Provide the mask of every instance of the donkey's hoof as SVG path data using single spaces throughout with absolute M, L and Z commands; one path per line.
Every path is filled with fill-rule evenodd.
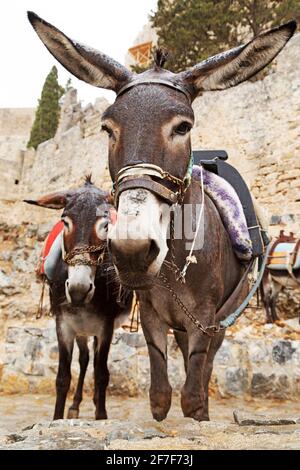
M 77 419 L 79 416 L 79 410 L 73 408 L 69 408 L 68 412 L 67 419 Z
M 154 419 L 159 422 L 164 420 L 165 419 L 166 419 L 169 409 L 163 408 L 159 406 L 154 406 L 156 407 L 152 407 L 152 410 L 151 408 L 153 419 Z
M 192 418 L 195 420 L 200 422 L 205 421 L 210 421 L 209 415 L 207 413 L 203 413 L 203 411 L 202 410 L 198 410 L 196 411 L 191 413 L 187 415 L 183 415 L 186 417 Z
M 159 422 L 164 420 L 165 418 L 166 420 L 167 414 L 163 413 L 165 414 L 156 413 L 152 413 L 153 417 L 153 419 L 154 419 Z

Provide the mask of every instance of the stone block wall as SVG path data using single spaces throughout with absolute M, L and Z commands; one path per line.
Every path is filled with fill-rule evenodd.
M 295 60 L 300 50 L 300 34 L 297 34 L 288 44 L 269 68 L 268 73 L 263 79 L 252 82 L 247 82 L 229 90 L 205 93 L 194 101 L 193 106 L 195 113 L 195 126 L 192 133 L 193 149 L 226 149 L 229 155 L 229 162 L 238 168 L 252 190 L 253 194 L 268 211 L 269 215 L 278 219 L 271 227 L 272 234 L 276 235 L 281 227 L 299 233 L 300 217 L 300 139 L 300 122 L 299 118 L 300 102 L 300 71 L 295 65 Z M 110 188 L 110 180 L 107 168 L 107 137 L 100 131 L 100 116 L 109 103 L 100 97 L 94 105 L 90 105 L 83 109 L 77 99 L 76 90 L 71 90 L 63 99 L 60 124 L 55 138 L 40 145 L 36 151 L 27 151 L 24 156 L 24 163 L 19 185 L 15 192 L 15 197 L 20 199 L 25 196 L 33 196 L 64 187 L 71 187 L 80 184 L 85 173 L 92 172 L 97 184 Z M 24 220 L 28 220 L 28 212 L 22 209 L 20 213 Z M 9 208 L 14 212 L 19 210 L 18 204 Z
M 249 327 L 247 333 L 240 329 L 240 339 L 233 337 L 226 338 L 216 356 L 210 390 L 211 395 L 222 397 L 254 397 L 278 399 L 299 399 L 300 385 L 300 340 L 289 340 L 281 338 L 259 338 L 252 336 Z M 58 352 L 54 322 L 54 319 L 28 323 L 26 326 L 8 326 L 4 347 L 1 354 L 2 376 L 0 383 L 0 393 L 55 393 L 55 378 L 58 362 Z M 135 396 L 147 393 L 150 385 L 150 376 L 148 352 L 142 332 L 131 333 L 120 328 L 115 331 L 109 358 L 110 380 L 109 391 L 114 394 L 128 396 Z M 172 389 L 178 394 L 185 380 L 183 359 L 172 334 L 168 342 L 169 359 L 168 364 L 168 372 Z M 76 346 L 72 365 L 73 391 L 78 377 L 78 351 Z M 93 385 L 92 357 L 91 357 L 86 380 L 85 388 L 87 392 L 92 393 Z M 247 341 L 247 349 L 245 345 L 246 334 L 251 337 Z M 266 331 L 270 326 L 266 325 Z
M 41 286 L 35 281 L 34 270 L 42 242 L 53 224 L 59 217 L 59 212 L 25 205 L 22 198 L 33 198 L 49 192 L 81 185 L 85 174 L 92 172 L 94 181 L 107 190 L 111 184 L 107 167 L 107 137 L 100 129 L 100 116 L 109 103 L 102 99 L 84 109 L 78 102 L 75 90 L 71 90 L 64 99 L 59 127 L 54 138 L 40 145 L 37 150 L 20 151 L 27 140 L 34 111 L 26 113 L 0 109 L 0 249 L 0 338 L 0 373 L 7 389 L 15 390 L 14 374 L 27 390 L 37 387 L 42 390 L 52 387 L 57 358 L 54 346 L 53 325 L 48 328 L 28 321 L 35 316 Z M 300 236 L 300 168 L 299 164 L 300 136 L 300 72 L 295 60 L 300 51 L 300 36 L 298 33 L 280 54 L 264 79 L 246 83 L 229 90 L 204 94 L 194 101 L 195 125 L 192 136 L 194 149 L 226 149 L 229 155 L 229 162 L 238 168 L 250 186 L 254 195 L 270 213 L 272 234 L 276 235 L 280 229 L 293 230 Z M 237 394 L 258 396 L 263 393 L 273 397 L 294 397 L 299 391 L 299 338 L 291 340 L 276 336 L 276 330 L 263 330 L 268 333 L 262 338 L 247 336 L 241 338 L 234 336 L 225 341 L 216 361 L 217 390 L 220 395 Z M 146 390 L 148 377 L 148 360 L 145 346 L 133 347 L 127 343 L 129 336 L 117 337 L 111 358 L 111 367 L 114 378 L 111 384 L 112 389 L 123 389 L 124 374 L 118 375 L 118 362 L 127 372 L 131 385 L 124 386 L 127 391 Z M 178 354 L 171 351 L 170 372 L 178 389 L 183 380 L 183 372 Z M 283 350 L 286 360 L 277 360 Z M 26 351 L 19 347 L 28 343 Z M 264 361 L 256 359 L 264 355 Z
M 250 187 L 253 194 L 268 211 L 270 216 L 281 216 L 272 230 L 273 234 L 277 234 L 280 227 L 295 230 L 300 236 L 300 87 L 300 71 L 295 65 L 295 58 L 300 52 L 300 34 L 297 34 L 287 45 L 272 64 L 266 76 L 261 80 L 247 82 L 229 90 L 205 93 L 194 102 L 196 123 L 193 132 L 193 148 L 203 148 L 224 149 L 228 152 L 229 160 L 241 173 Z M 293 218 L 287 218 L 290 213 Z
M 35 111 L 33 108 L 0 108 L 0 198 L 17 200 L 16 191 L 18 194 L 18 185 L 21 179 L 22 173 L 24 151 L 28 140 L 31 127 L 33 122 Z

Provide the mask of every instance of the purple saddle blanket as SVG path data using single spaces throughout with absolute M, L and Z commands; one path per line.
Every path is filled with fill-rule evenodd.
M 252 245 L 242 205 L 234 188 L 223 178 L 214 173 L 202 168 L 203 174 L 203 178 L 204 190 L 213 201 L 219 212 L 222 221 L 229 235 L 234 250 L 238 258 L 246 261 L 251 259 L 252 255 Z M 201 168 L 194 164 L 192 172 L 192 178 L 200 182 L 201 180 Z

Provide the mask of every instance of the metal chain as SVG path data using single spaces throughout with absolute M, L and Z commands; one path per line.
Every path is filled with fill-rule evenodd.
M 173 289 L 170 284 L 165 274 L 160 272 L 159 276 L 163 283 L 166 289 L 170 292 L 172 297 L 177 304 L 181 309 L 185 315 L 189 318 L 196 327 L 205 334 L 212 337 L 213 335 L 217 333 L 221 330 L 220 326 L 213 325 L 205 327 L 198 321 L 183 303 L 177 294 Z M 170 270 L 174 272 L 176 281 L 180 280 L 181 272 L 179 267 L 177 266 L 176 261 L 174 242 L 174 213 L 172 213 L 170 224 L 170 261 L 164 261 L 164 265 Z
M 177 304 L 182 310 L 183 312 L 199 330 L 211 337 L 213 336 L 221 330 L 221 327 L 216 325 L 206 326 L 202 325 L 192 314 L 183 303 L 171 286 L 166 276 L 166 275 L 161 272 L 159 276 L 167 290 L 171 293 L 172 297 Z
M 106 246 L 106 243 L 99 245 L 94 245 L 75 248 L 65 255 L 64 260 L 68 265 L 73 266 L 78 264 L 82 265 L 95 266 L 100 266 L 103 261 L 104 254 Z M 89 253 L 94 253 L 96 252 L 101 252 L 97 260 L 85 259 L 82 258 L 78 259 L 72 259 L 77 255 Z
M 180 268 L 178 267 L 176 263 L 176 259 L 174 243 L 174 212 L 171 213 L 170 226 L 170 249 L 169 247 L 170 254 L 170 261 L 164 261 L 164 263 L 168 269 L 172 270 L 174 273 L 177 281 L 179 277 L 181 272 Z

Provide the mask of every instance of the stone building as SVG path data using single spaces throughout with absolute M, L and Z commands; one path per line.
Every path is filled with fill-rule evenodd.
M 157 35 L 155 31 L 149 23 L 143 27 L 141 31 L 137 36 L 133 44 L 129 49 L 127 54 L 125 58 L 125 65 L 129 68 L 135 65 L 142 66 L 147 66 L 151 61 L 152 57 L 152 48 L 156 45 L 157 41 Z

